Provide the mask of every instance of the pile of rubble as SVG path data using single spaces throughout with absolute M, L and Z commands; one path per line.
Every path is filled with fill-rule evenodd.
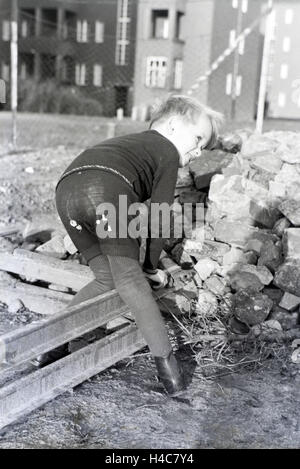
M 200 314 L 217 309 L 219 300 L 226 297 L 231 306 L 231 325 L 234 332 L 247 333 L 250 329 L 259 336 L 262 327 L 281 331 L 297 327 L 300 298 L 300 134 L 291 132 L 272 132 L 261 135 L 239 130 L 236 134 L 227 134 L 221 138 L 217 149 L 203 152 L 201 158 L 192 162 L 188 170 L 183 169 L 179 176 L 176 201 L 180 203 L 190 202 L 194 204 L 204 202 L 205 208 L 205 237 L 203 243 L 186 239 L 172 239 L 166 243 L 165 250 L 184 268 L 193 267 L 197 274 L 192 278 L 198 288 L 196 300 Z M 180 308 L 188 309 L 188 299 L 178 292 L 172 301 Z

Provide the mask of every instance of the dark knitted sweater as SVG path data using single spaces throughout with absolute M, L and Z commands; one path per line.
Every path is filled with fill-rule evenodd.
M 63 174 L 59 182 L 63 179 L 65 173 L 78 168 L 89 165 L 100 165 L 118 172 L 120 175 L 124 176 L 133 189 L 142 203 L 151 197 L 151 202 L 161 203 L 166 202 L 169 204 L 173 203 L 179 163 L 179 155 L 177 149 L 170 141 L 155 130 L 148 130 L 143 132 L 114 138 L 104 141 L 96 146 L 88 149 L 81 153 L 69 166 Z M 163 238 L 159 238 L 151 239 L 150 236 L 147 240 L 147 246 L 144 267 L 148 269 L 156 269 L 161 251 L 163 246 Z M 112 187 L 111 191 L 117 191 L 118 187 Z

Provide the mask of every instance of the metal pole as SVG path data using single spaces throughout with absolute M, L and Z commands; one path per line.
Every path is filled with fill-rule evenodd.
M 261 70 L 258 103 L 257 108 L 256 131 L 262 134 L 263 127 L 265 104 L 267 87 L 268 75 L 269 62 L 271 46 L 271 43 L 274 31 L 275 21 L 275 12 L 273 9 L 269 14 L 266 19 L 265 32 L 262 63 Z M 273 8 L 273 0 L 268 0 L 268 8 Z
M 237 84 L 237 80 L 239 69 L 239 47 L 236 47 L 234 54 L 233 75 L 232 83 L 231 106 L 231 120 L 235 119 L 236 113 L 236 99 L 237 97 L 236 92 Z M 243 16 L 242 7 L 242 0 L 239 0 L 237 18 L 236 37 L 237 37 L 241 34 L 242 28 L 242 20 Z
M 18 0 L 12 0 L 11 15 L 11 99 L 12 121 L 12 142 L 13 148 L 16 148 L 17 138 L 17 119 L 18 87 Z

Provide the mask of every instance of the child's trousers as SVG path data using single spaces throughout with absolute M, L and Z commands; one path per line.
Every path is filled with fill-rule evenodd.
M 95 275 L 95 279 L 79 291 L 71 302 L 69 306 L 73 306 L 85 300 L 90 299 L 115 288 L 118 292 L 122 300 L 128 305 L 131 312 L 134 316 L 136 323 L 147 343 L 151 352 L 154 356 L 167 357 L 172 349 L 161 313 L 154 298 L 150 287 L 139 264 L 136 260 L 126 257 L 101 255 L 93 258 L 89 261 L 89 265 Z

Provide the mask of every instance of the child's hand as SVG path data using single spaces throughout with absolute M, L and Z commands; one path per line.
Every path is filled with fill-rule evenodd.
M 148 272 L 144 270 L 145 275 L 149 282 L 153 290 L 157 290 L 161 288 L 164 288 L 168 283 L 168 277 L 167 273 L 162 270 L 158 269 L 156 269 L 155 273 L 148 273 Z

